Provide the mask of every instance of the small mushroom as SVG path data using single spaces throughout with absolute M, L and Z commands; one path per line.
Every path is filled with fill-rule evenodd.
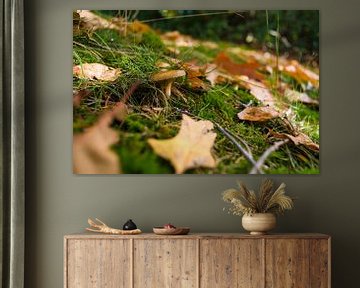
M 152 75 L 150 79 L 155 82 L 163 82 L 163 89 L 166 96 L 170 98 L 171 94 L 172 85 L 176 78 L 182 77 L 186 75 L 186 72 L 183 70 L 170 70 L 168 71 L 161 71 Z

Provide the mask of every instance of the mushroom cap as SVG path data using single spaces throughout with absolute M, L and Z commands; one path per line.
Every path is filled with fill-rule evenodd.
M 165 80 L 174 79 L 180 77 L 182 77 L 186 75 L 186 72 L 183 70 L 171 70 L 167 71 L 161 71 L 152 75 L 150 79 L 155 82 Z

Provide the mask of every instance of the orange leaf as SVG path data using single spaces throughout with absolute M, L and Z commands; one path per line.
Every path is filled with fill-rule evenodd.
M 209 88 L 207 84 L 202 80 L 198 77 L 203 77 L 205 76 L 205 72 L 206 66 L 200 66 L 193 63 L 185 63 L 182 65 L 186 72 L 189 85 L 194 89 L 201 89 L 206 90 Z
M 297 80 L 299 82 L 310 82 L 314 87 L 318 88 L 319 86 L 319 75 L 312 71 L 306 68 L 300 64 L 295 60 L 291 60 L 290 64 L 286 65 L 283 67 L 281 67 L 285 73 Z
M 240 120 L 254 121 L 261 122 L 270 120 L 279 117 L 279 113 L 273 108 L 269 107 L 247 107 L 239 113 L 237 115 Z
M 179 133 L 173 138 L 165 140 L 149 139 L 148 142 L 155 152 L 155 153 L 171 162 L 175 169 L 176 173 L 180 174 L 189 169 L 199 167 L 207 167 L 211 168 L 215 167 L 216 162 L 211 153 L 211 149 L 214 143 L 216 137 L 216 133 L 212 132 L 213 124 L 209 121 L 205 120 L 196 121 L 183 113 L 182 118 L 181 127 Z
M 253 62 L 241 64 L 235 63 L 223 52 L 222 52 L 217 55 L 217 56 L 214 62 L 218 65 L 218 67 L 223 69 L 227 71 L 229 73 L 233 75 L 244 75 L 256 80 L 261 81 L 264 79 L 264 76 L 256 70 L 256 69 L 260 67 L 259 63 Z

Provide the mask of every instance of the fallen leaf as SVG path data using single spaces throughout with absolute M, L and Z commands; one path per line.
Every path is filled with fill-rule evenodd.
M 237 114 L 238 118 L 241 120 L 252 121 L 261 122 L 270 120 L 279 117 L 279 112 L 274 109 L 275 108 L 269 107 L 246 107 L 246 108 Z
M 148 32 L 152 30 L 150 26 L 146 24 L 141 22 L 141 21 L 136 20 L 127 24 L 127 29 L 129 29 L 132 33 L 141 34 Z
M 217 69 L 217 65 L 215 64 L 208 64 L 205 71 L 205 75 L 206 79 L 210 82 L 211 86 L 215 86 L 215 85 L 227 83 L 232 82 L 234 82 L 234 79 L 229 75 L 222 72 Z
M 98 29 L 113 29 L 120 30 L 120 27 L 114 23 L 104 18 L 103 18 L 88 10 L 77 10 L 77 12 L 80 17 L 80 23 L 81 27 L 94 31 Z
M 289 64 L 283 66 L 279 66 L 279 70 L 282 71 L 295 79 L 299 82 L 310 82 L 314 87 L 318 88 L 319 86 L 319 75 L 316 73 L 308 69 L 301 65 L 298 61 L 294 60 L 291 60 Z
M 319 88 L 319 75 L 311 70 L 305 67 L 295 60 L 289 60 L 282 56 L 279 57 L 268 52 L 263 52 L 252 50 L 247 50 L 240 48 L 229 48 L 225 51 L 228 51 L 244 59 L 250 59 L 251 61 L 255 61 L 261 64 L 266 66 L 266 70 L 271 74 L 272 70 L 276 68 L 277 64 L 280 72 L 281 71 L 297 80 L 299 82 L 310 82 L 314 87 Z
M 179 31 L 171 31 L 163 34 L 160 37 L 165 45 L 172 45 L 178 47 L 193 47 L 199 45 L 199 41 L 198 41 L 194 39 L 190 36 L 181 34 Z
M 177 174 L 181 174 L 188 169 L 199 167 L 215 168 L 216 162 L 211 153 L 211 149 L 213 146 L 217 134 L 211 131 L 213 128 L 213 124 L 209 121 L 205 120 L 196 121 L 183 113 L 182 118 L 181 127 L 179 133 L 174 138 L 163 140 L 149 139 L 148 142 L 155 152 L 155 153 L 171 162 L 174 167 Z
M 264 52 L 253 50 L 244 49 L 239 47 L 231 47 L 226 49 L 226 51 L 238 56 L 239 57 L 247 61 L 253 62 L 255 61 L 263 65 L 269 65 L 273 67 L 274 68 L 277 62 L 284 65 L 289 62 L 283 57 L 278 57 L 268 52 Z
M 201 41 L 201 46 L 211 49 L 217 49 L 219 46 L 216 42 L 208 41 Z
M 303 145 L 308 148 L 314 151 L 318 152 L 319 150 L 319 145 L 313 142 L 310 138 L 310 137 L 305 134 L 301 132 L 298 132 L 297 135 L 293 135 L 285 133 L 279 133 L 271 131 L 270 130 L 270 135 L 275 138 L 282 139 L 288 139 L 292 141 L 295 145 Z
M 186 72 L 187 76 L 187 80 L 191 88 L 195 89 L 199 89 L 206 90 L 209 88 L 207 84 L 201 79 L 198 77 L 204 77 L 205 73 L 206 65 L 204 66 L 200 66 L 190 62 L 186 63 L 185 62 L 182 66 Z
M 302 93 L 294 90 L 288 89 L 286 89 L 284 93 L 284 95 L 289 101 L 294 102 L 300 102 L 305 104 L 318 105 L 319 105 L 319 101 L 315 100 L 310 97 L 305 93 Z
M 219 53 L 214 61 L 214 63 L 218 65 L 218 67 L 223 69 L 229 73 L 233 75 L 244 75 L 252 79 L 254 79 L 260 81 L 264 80 L 265 76 L 260 73 L 256 70 L 261 66 L 256 62 L 252 62 L 240 64 L 233 62 L 224 52 L 220 52 L 222 53 Z
M 275 105 L 275 99 L 274 97 L 268 88 L 262 83 L 261 82 L 250 79 L 246 76 L 241 76 L 236 78 L 238 79 L 238 80 L 241 85 L 246 88 L 250 90 L 250 94 L 252 95 L 265 106 L 269 106 L 274 107 Z
M 115 152 L 111 150 L 111 146 L 119 141 L 119 134 L 114 130 L 110 126 L 115 119 L 118 119 L 122 120 L 126 112 L 126 105 L 120 102 L 111 110 L 104 113 L 100 118 L 97 123 L 80 134 L 73 135 L 73 172 L 77 174 L 121 174 L 120 162 L 119 158 Z
M 73 74 L 78 77 L 81 78 L 93 80 L 110 81 L 114 81 L 120 76 L 121 72 L 122 71 L 118 68 L 119 69 L 112 68 L 102 64 L 98 63 L 85 63 L 81 65 L 77 65 L 73 67 Z

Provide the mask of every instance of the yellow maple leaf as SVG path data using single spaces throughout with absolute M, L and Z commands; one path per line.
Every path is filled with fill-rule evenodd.
M 179 132 L 174 138 L 163 140 L 149 139 L 148 142 L 155 152 L 155 153 L 171 162 L 174 167 L 177 174 L 182 174 L 185 170 L 198 167 L 205 167 L 212 168 L 216 166 L 216 162 L 211 153 L 211 149 L 214 143 L 217 134 L 212 131 L 214 127 L 211 121 L 204 120 L 196 121 L 183 113 L 182 118 L 181 127 Z

